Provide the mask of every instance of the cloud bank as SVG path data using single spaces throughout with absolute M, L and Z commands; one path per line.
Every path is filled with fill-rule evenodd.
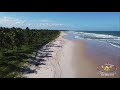
M 50 20 L 45 19 L 39 20 L 37 20 L 33 22 L 31 21 L 30 23 L 29 21 L 16 18 L 4 16 L 5 17 L 0 17 L 0 26 L 5 27 L 19 27 L 24 28 L 28 27 L 32 29 L 50 29 L 65 30 L 72 29 L 72 27 L 70 26 L 65 25 L 61 23 L 54 23 Z

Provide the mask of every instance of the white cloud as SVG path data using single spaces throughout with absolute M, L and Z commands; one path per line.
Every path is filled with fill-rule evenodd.
M 0 26 L 7 27 L 17 27 L 26 28 L 27 27 L 35 29 L 60 29 L 58 30 L 63 29 L 71 29 L 71 27 L 69 26 L 63 25 L 65 24 L 58 23 L 54 23 L 51 21 L 46 19 L 35 21 L 37 22 L 31 22 L 24 20 L 16 18 L 10 17 L 3 16 L 5 17 L 0 17 Z
M 5 17 L 1 17 L 0 20 L 0 26 L 9 27 L 23 27 L 25 25 L 26 21 L 24 20 L 17 19 L 15 18 L 9 17 L 3 16 Z

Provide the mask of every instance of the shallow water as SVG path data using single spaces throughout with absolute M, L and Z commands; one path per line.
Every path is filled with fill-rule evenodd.
M 107 43 L 115 47 L 120 48 L 120 34 L 119 36 L 120 32 L 112 31 L 114 32 L 107 31 L 109 32 L 100 32 L 102 31 L 94 32 L 85 32 L 71 31 L 67 31 L 66 33 L 70 35 L 64 37 L 64 38 L 72 40 L 93 40 Z
M 100 65 L 104 64 L 109 63 L 116 66 L 118 68 L 116 72 L 117 72 L 117 77 L 119 77 L 120 75 L 120 48 L 116 47 L 117 46 L 112 45 L 109 43 L 93 39 L 87 40 L 89 39 L 77 38 L 74 36 L 76 35 L 71 32 L 66 32 L 70 35 L 64 36 L 65 39 L 74 40 L 72 41 L 76 40 L 79 41 L 83 41 L 85 42 L 85 46 L 84 48 L 86 56 L 88 59 L 89 60 L 96 65 L 96 68 L 99 64 Z

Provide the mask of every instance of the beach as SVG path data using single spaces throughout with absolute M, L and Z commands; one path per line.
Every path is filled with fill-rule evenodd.
M 115 57 L 113 54 L 113 57 L 111 53 L 115 53 L 113 52 L 117 53 L 117 51 L 111 52 L 108 51 L 110 50 L 105 47 L 99 48 L 99 45 L 95 46 L 97 45 L 92 43 L 92 44 L 91 46 L 90 42 L 80 41 L 82 42 L 78 41 L 73 41 L 77 44 L 74 44 L 74 57 L 75 55 L 74 59 L 77 61 L 72 63 L 76 64 L 74 65 L 76 69 L 76 77 L 79 78 L 120 78 L 120 69 L 119 67 L 120 63 L 119 63 L 120 61 L 119 56 L 116 55 Z M 108 63 L 115 65 L 117 68 L 116 74 L 113 76 L 102 76 L 99 74 L 98 73 L 97 66 L 105 64 Z M 99 44 L 98 42 L 97 44 Z M 118 53 L 119 55 L 119 52 Z
M 50 45 L 50 44 L 53 46 L 49 47 L 49 51 L 52 51 L 50 52 L 51 56 L 52 57 L 47 57 L 43 59 L 46 60 L 42 62 L 46 65 L 41 65 L 37 66 L 37 68 L 33 65 L 32 65 L 28 67 L 32 70 L 34 70 L 38 73 L 28 73 L 23 75 L 24 77 L 29 78 L 60 78 L 61 76 L 61 71 L 62 73 L 61 69 L 61 65 L 60 67 L 59 63 L 61 60 L 62 56 L 64 56 L 64 55 L 63 53 L 65 48 L 64 48 L 67 44 L 69 40 L 64 39 L 63 36 L 68 35 L 63 32 L 61 32 L 60 36 L 53 41 L 47 44 Z M 35 58 L 38 58 L 39 60 L 39 55 Z M 44 48 L 47 48 L 45 45 Z M 39 49 L 38 52 L 40 51 Z
M 99 42 L 94 42 L 92 43 L 88 41 L 82 40 L 69 40 L 64 38 L 64 36 L 68 35 L 68 34 L 62 31 L 61 32 L 60 36 L 50 43 L 53 46 L 49 47 L 49 51 L 51 51 L 53 52 L 50 52 L 51 56 L 52 57 L 48 57 L 44 58 L 46 60 L 42 62 L 46 65 L 40 65 L 36 67 L 34 66 L 30 66 L 31 69 L 35 69 L 36 71 L 36 73 L 23 74 L 27 78 L 110 78 L 107 76 L 100 76 L 98 73 L 97 66 L 109 62 L 117 66 L 117 70 L 115 76 L 111 76 L 109 77 L 116 78 L 120 78 L 120 72 L 119 74 L 120 68 L 119 69 L 120 63 L 120 57 L 119 55 L 117 57 L 113 54 L 110 53 L 114 51 L 116 51 L 118 55 L 119 54 L 120 53 L 118 49 L 118 51 L 113 49 L 113 51 L 112 50 L 112 49 L 107 48 L 103 45 L 98 43 Z M 38 59 L 40 58 L 38 57 L 37 57 Z M 39 50 L 38 51 L 39 53 Z

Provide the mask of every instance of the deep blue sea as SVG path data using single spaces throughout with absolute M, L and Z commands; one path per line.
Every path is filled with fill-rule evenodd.
M 115 47 L 120 48 L 120 31 L 67 31 L 65 32 L 69 34 L 70 35 L 63 37 L 65 38 L 73 40 L 78 40 L 82 39 L 87 40 L 94 40 L 107 43 Z

